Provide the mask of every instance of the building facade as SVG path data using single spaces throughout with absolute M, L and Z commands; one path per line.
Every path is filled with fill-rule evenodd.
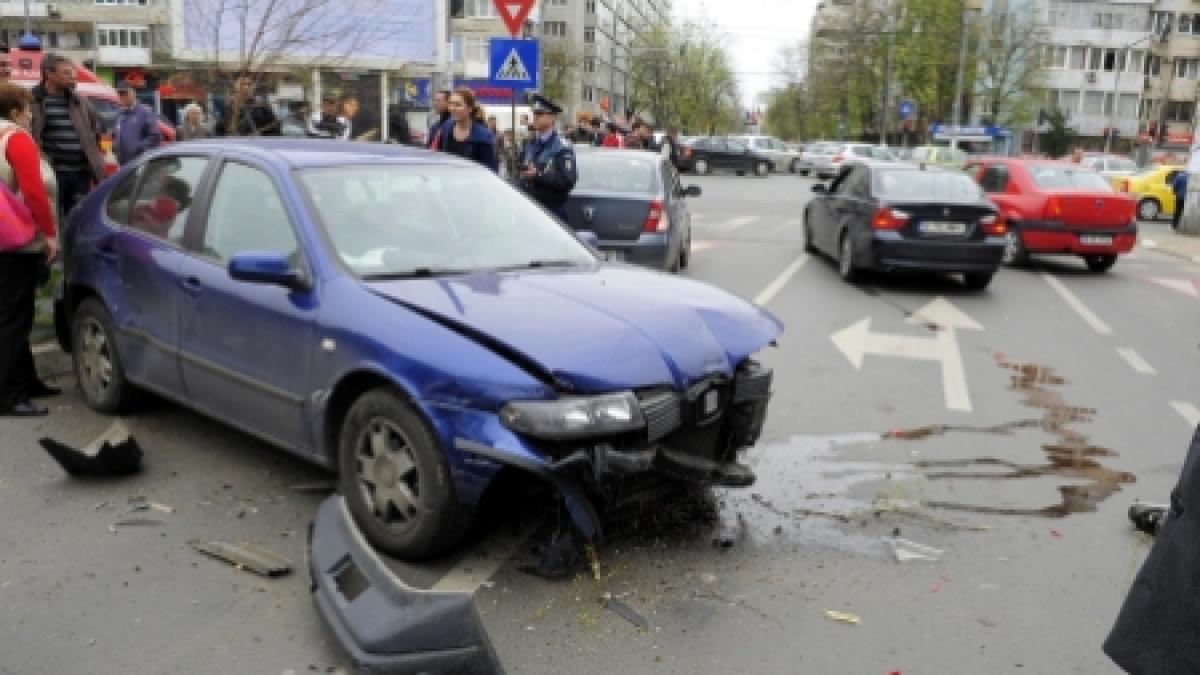
M 110 78 L 115 76 L 116 68 L 138 69 L 150 66 L 153 61 L 152 50 L 155 40 L 165 33 L 169 17 L 168 9 L 164 0 L 62 0 L 55 2 L 29 2 L 28 7 L 30 29 L 41 41 L 44 50 L 63 54 Z M 26 3 L 12 0 L 2 0 L 0 4 L 0 43 L 15 47 L 25 25 Z

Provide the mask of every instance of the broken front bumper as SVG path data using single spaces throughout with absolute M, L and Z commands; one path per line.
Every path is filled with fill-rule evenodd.
M 448 591 L 417 587 L 402 580 L 370 546 L 355 524 L 342 497 L 336 494 L 323 502 L 310 529 L 308 569 L 317 610 L 358 671 L 373 673 L 459 673 L 477 675 L 504 672 L 478 615 L 473 591 Z

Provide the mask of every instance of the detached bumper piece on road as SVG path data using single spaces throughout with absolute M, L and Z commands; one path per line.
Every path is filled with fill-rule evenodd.
M 448 673 L 478 675 L 504 672 L 478 615 L 473 592 L 419 589 L 400 579 L 371 547 L 355 524 L 341 495 L 333 495 L 323 502 L 309 531 L 309 570 L 316 609 L 358 671 L 372 673 Z

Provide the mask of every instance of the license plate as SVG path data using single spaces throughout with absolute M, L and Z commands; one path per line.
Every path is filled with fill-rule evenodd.
M 1112 244 L 1112 237 L 1108 235 L 1080 235 L 1080 241 L 1082 245 L 1101 246 L 1108 246 Z
M 624 250 L 603 250 L 604 260 L 614 262 L 622 262 L 626 260 L 626 255 Z
M 966 223 L 958 222 L 932 221 L 924 221 L 920 223 L 920 231 L 926 234 L 949 235 L 961 235 L 965 234 L 967 228 Z

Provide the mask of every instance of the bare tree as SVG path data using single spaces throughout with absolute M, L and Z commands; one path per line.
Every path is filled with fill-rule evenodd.
M 431 60 L 435 46 L 413 45 L 412 39 L 432 34 L 422 26 L 434 22 L 431 3 L 409 0 L 182 0 L 174 5 L 174 53 L 178 59 L 203 64 L 209 89 L 226 88 L 238 81 L 242 87 L 230 101 L 229 117 L 236 122 L 231 127 L 237 129 L 248 88 L 256 90 L 264 75 L 309 72 L 315 67 L 334 68 L 351 63 L 380 68 L 389 67 L 402 60 L 413 60 L 411 53 L 425 51 Z
M 1006 12 L 993 14 L 985 18 L 981 24 L 978 60 L 977 82 L 974 89 L 980 111 L 993 123 L 1000 126 L 1024 126 L 1033 120 L 1037 109 L 1037 97 L 1042 87 L 1042 46 L 1047 43 L 1048 31 L 1034 13 L 1020 13 Z

